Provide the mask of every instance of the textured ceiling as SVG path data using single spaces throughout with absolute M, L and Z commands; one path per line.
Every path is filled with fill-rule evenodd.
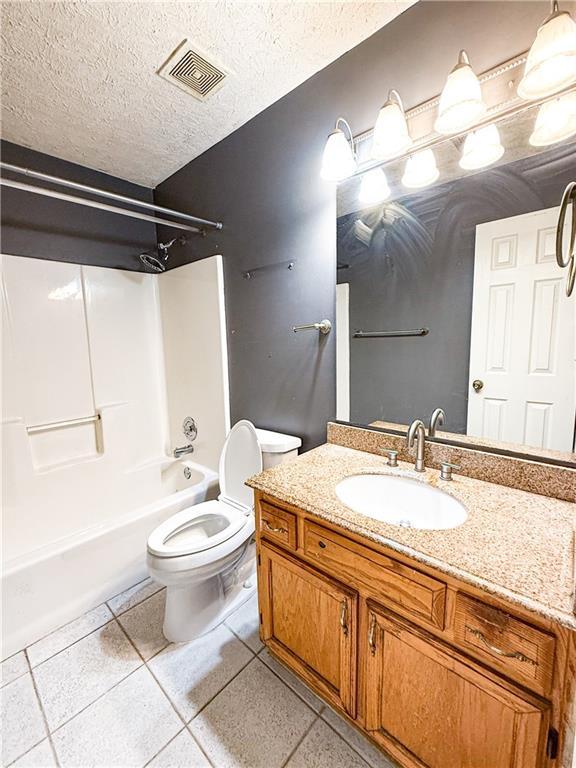
M 218 2 L 40 2 L 2 2 L 2 133 L 6 140 L 152 187 L 157 184 L 401 13 L 411 2 Z M 186 36 L 232 74 L 221 89 L 204 104 L 154 74 L 168 56 Z

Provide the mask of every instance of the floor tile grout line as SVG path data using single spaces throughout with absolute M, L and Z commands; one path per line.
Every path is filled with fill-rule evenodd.
M 261 649 L 257 651 L 254 651 L 243 639 L 230 625 L 229 626 L 226 620 L 222 623 L 226 626 L 226 628 L 230 630 L 235 637 L 256 657 L 257 657 Z
M 295 753 L 311 731 L 314 726 L 318 721 L 320 719 L 320 715 L 317 713 L 313 713 L 316 715 L 314 719 L 298 741 L 286 759 L 281 765 L 280 768 L 285 768 L 293 757 Z
M 117 615 L 115 614 L 106 601 L 89 610 L 67 623 L 62 625 L 51 632 L 43 636 L 33 643 L 21 650 L 26 654 L 27 661 L 31 670 L 39 667 L 56 656 L 72 647 L 78 643 L 106 626 L 116 620 L 125 613 L 142 604 L 156 595 L 158 591 L 164 589 L 160 586 L 158 590 L 137 603 L 133 606 Z M 111 614 L 110 618 L 102 624 L 52 654 L 33 666 L 28 655 L 28 650 L 38 642 L 42 641 L 74 622 L 103 606 L 106 606 Z M 18 651 L 6 659 L 11 658 L 22 651 Z M 121 592 L 117 594 L 123 594 Z M 17 676 L 21 677 L 22 675 Z
M 108 603 L 115 598 L 111 598 L 105 602 L 106 605 L 111 612 L 113 616 L 117 619 L 135 608 L 143 604 L 150 599 L 166 588 L 161 585 L 158 585 L 158 589 L 151 594 L 140 600 L 133 605 L 117 613 Z
M 145 665 L 140 656 L 138 658 L 139 664 L 127 674 L 120 679 L 116 681 L 113 685 L 75 713 L 65 721 L 49 732 L 50 736 L 56 733 L 82 713 L 117 687 L 135 673 L 144 667 Z
M 183 726 L 180 730 L 163 745 L 141 768 L 145 768 L 166 748 L 181 734 L 186 730 L 186 726 Z
M 150 576 L 147 576 L 128 587 L 127 587 L 109 598 L 105 601 L 113 600 L 128 591 L 140 585 L 149 580 L 154 583 Z
M 49 725 L 42 700 L 39 692 L 30 661 L 27 651 L 27 649 L 24 649 L 24 655 L 28 666 L 32 684 L 41 714 L 46 732 L 46 736 L 54 758 L 56 766 L 60 766 L 60 761 L 54 744 L 52 739 Z
M 260 657 L 262 651 L 266 650 L 266 646 L 256 656 L 266 667 L 271 672 L 308 706 L 314 712 L 320 716 L 325 709 L 326 705 L 323 700 L 318 697 L 317 694 L 302 681 L 298 678 L 295 678 L 304 685 L 308 691 L 318 699 L 320 703 L 320 709 L 316 710 L 307 702 L 303 696 L 288 683 L 273 669 L 264 661 Z M 286 668 L 289 672 L 291 671 L 287 668 Z
M 219 768 L 212 761 L 202 745 L 194 735 L 189 727 L 191 723 L 187 723 L 186 729 L 190 735 L 194 742 L 198 747 L 201 752 L 205 757 L 208 763 L 211 768 Z
M 323 722 L 337 735 L 365 762 L 369 768 L 370 768 L 370 764 L 366 757 L 360 753 L 360 751 L 340 732 L 329 722 L 321 715 L 320 716 Z M 354 729 L 358 734 L 361 738 L 363 735 L 361 732 Z M 384 754 L 384 758 L 388 761 L 388 756 Z M 371 741 L 370 743 L 367 739 L 367 743 L 372 746 Z M 347 726 L 349 724 L 343 720 L 343 721 Z M 376 750 L 378 748 L 374 745 L 373 745 Z M 393 768 L 392 764 L 390 768 Z M 336 713 L 339 718 L 340 716 Z
M 19 674 L 5 683 L 0 684 L 0 691 L 19 679 L 29 673 L 29 669 L 26 669 L 25 671 Z
M 43 635 L 33 642 L 27 645 L 22 650 L 27 650 L 38 643 L 46 639 L 57 632 L 58 632 L 76 621 L 104 606 L 108 607 L 106 601 L 103 602 L 91 608 L 52 630 Z M 111 612 L 113 617 L 115 615 Z
M 189 727 L 192 722 L 206 709 L 213 700 L 229 686 L 232 681 L 236 679 L 256 658 L 254 655 L 248 662 L 241 667 L 211 698 L 193 715 L 191 719 L 187 721 L 186 725 Z
M 109 619 L 101 625 L 93 629 L 89 632 L 81 637 L 78 638 L 46 658 L 40 662 L 32 666 L 28 656 L 28 649 L 33 646 L 28 646 L 24 649 L 27 655 L 31 670 L 37 669 L 44 664 L 75 645 L 95 633 L 101 630 L 106 626 L 114 621 L 116 617 L 112 614 L 111 618 Z M 63 627 L 53 631 L 54 633 L 58 631 Z M 51 635 L 46 635 L 44 639 L 49 636 Z M 63 625 L 64 627 L 68 625 Z

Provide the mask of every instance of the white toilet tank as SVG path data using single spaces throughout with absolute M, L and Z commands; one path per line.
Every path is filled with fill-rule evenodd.
M 263 429 L 255 428 L 262 453 L 263 470 L 268 469 L 296 456 L 302 443 L 301 438 Z

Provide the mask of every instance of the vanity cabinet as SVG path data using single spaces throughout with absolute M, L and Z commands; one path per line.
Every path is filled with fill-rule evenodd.
M 548 705 L 502 679 L 496 677 L 454 650 L 399 619 L 390 617 L 375 605 L 368 605 L 369 649 L 363 660 L 366 666 L 366 694 L 365 729 L 385 747 L 393 740 L 405 755 L 406 765 L 452 768 L 535 768 L 539 765 L 548 729 Z
M 283 554 L 267 544 L 261 544 L 259 552 L 259 570 L 261 633 L 262 639 L 280 659 L 302 676 L 305 681 L 321 692 L 331 704 L 346 711 L 350 716 L 355 717 L 356 699 L 357 595 L 354 591 Z
M 404 768 L 567 768 L 572 765 L 573 710 L 576 700 L 576 643 L 570 631 L 440 572 L 288 504 L 257 492 L 256 499 L 260 635 L 270 651 L 331 705 Z

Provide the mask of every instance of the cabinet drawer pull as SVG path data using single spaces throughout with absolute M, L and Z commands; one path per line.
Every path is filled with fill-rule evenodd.
M 491 652 L 504 658 L 512 658 L 524 663 L 528 663 L 534 666 L 537 666 L 537 662 L 527 656 L 519 651 L 506 652 L 499 648 L 490 644 L 483 633 L 479 630 L 466 625 L 466 630 L 482 642 L 485 647 Z
M 342 628 L 344 635 L 347 636 L 348 632 L 347 616 L 348 612 L 348 603 L 346 599 L 341 602 L 340 617 L 340 624 Z
M 376 649 L 376 642 L 375 637 L 377 620 L 375 614 L 371 613 L 370 616 L 370 621 L 368 637 L 368 642 L 370 649 L 372 655 L 375 655 Z
M 265 527 L 271 532 L 281 534 L 287 534 L 288 530 L 282 527 L 275 527 L 270 524 L 267 520 L 263 520 Z

